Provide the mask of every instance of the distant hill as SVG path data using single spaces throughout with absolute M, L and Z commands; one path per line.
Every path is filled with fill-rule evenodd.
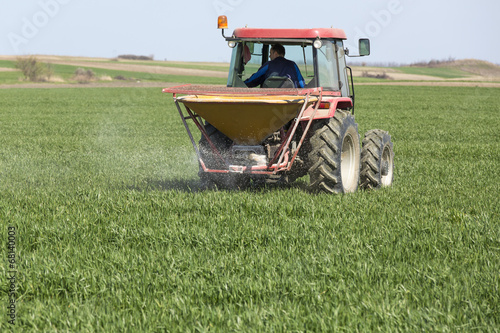
M 419 63 L 413 64 L 409 67 L 443 68 L 452 68 L 456 69 L 476 75 L 486 77 L 500 77 L 500 66 L 487 61 L 480 60 L 474 59 L 464 59 L 462 60 L 434 61 L 431 61 L 427 63 Z

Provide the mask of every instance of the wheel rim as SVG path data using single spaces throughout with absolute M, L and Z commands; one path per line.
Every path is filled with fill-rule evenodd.
M 392 152 L 389 146 L 385 146 L 383 152 L 381 161 L 382 165 L 381 166 L 381 180 L 382 186 L 390 186 L 392 182 L 393 176 L 393 163 Z
M 353 138 L 349 133 L 344 138 L 342 146 L 341 159 L 341 172 L 342 182 L 345 192 L 351 192 L 355 190 L 357 186 L 356 171 L 356 163 L 357 159 L 355 145 Z

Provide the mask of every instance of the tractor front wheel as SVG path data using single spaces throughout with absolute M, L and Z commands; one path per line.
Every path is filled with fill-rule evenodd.
M 390 186 L 393 182 L 394 158 L 393 144 L 391 140 L 391 137 L 388 132 L 378 129 L 367 131 L 362 143 L 361 164 L 361 187 L 365 189 L 376 189 L 382 187 Z
M 344 193 L 355 192 L 358 186 L 360 173 L 360 142 L 357 125 L 352 114 L 343 110 L 337 110 L 333 118 L 317 121 L 313 126 L 310 141 L 311 150 L 308 155 L 309 171 L 310 181 L 309 188 L 315 191 L 331 193 Z

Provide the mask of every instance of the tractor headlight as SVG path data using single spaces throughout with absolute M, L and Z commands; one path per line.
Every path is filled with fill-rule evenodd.
M 320 39 L 316 39 L 318 40 L 315 40 L 313 44 L 314 48 L 318 49 L 322 47 L 322 41 Z
M 229 40 L 228 45 L 230 48 L 234 48 L 236 45 L 237 44 L 236 41 L 230 41 Z

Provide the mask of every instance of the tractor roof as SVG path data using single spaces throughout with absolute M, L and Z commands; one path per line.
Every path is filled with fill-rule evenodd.
M 234 30 L 233 34 L 234 38 L 239 39 L 314 39 L 318 38 L 332 39 L 346 39 L 345 33 L 342 29 L 328 28 L 304 29 L 272 29 L 250 28 L 239 28 Z

